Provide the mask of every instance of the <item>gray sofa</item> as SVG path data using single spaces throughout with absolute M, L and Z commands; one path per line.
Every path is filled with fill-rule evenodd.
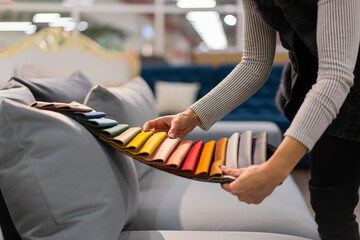
M 99 141 L 76 122 L 60 114 L 32 109 L 26 105 L 35 100 L 63 101 L 76 95 L 77 101 L 81 101 L 98 111 L 105 111 L 108 117 L 135 126 L 141 126 L 144 122 L 157 116 L 154 96 L 144 80 L 139 77 L 118 87 L 88 86 L 85 77 L 77 75 L 75 82 L 73 76 L 68 79 L 41 81 L 37 79 L 21 83 L 13 79 L 0 92 L 0 123 L 2 127 L 0 131 L 0 187 L 13 222 L 22 239 L 63 240 L 67 239 L 126 240 L 151 239 L 160 240 L 195 239 L 255 239 L 285 239 L 289 240 L 318 239 L 317 227 L 297 186 L 290 175 L 268 198 L 258 205 L 249 205 L 238 201 L 237 198 L 222 190 L 219 184 L 194 181 L 177 176 L 149 167 L 122 154 Z M 276 146 L 280 143 L 282 136 L 279 126 L 270 122 L 218 122 L 207 133 L 197 128 L 186 138 L 194 140 L 218 140 L 223 137 L 230 137 L 232 133 L 250 130 L 255 132 L 268 131 L 268 142 Z M 45 94 L 49 87 L 56 90 L 49 96 Z

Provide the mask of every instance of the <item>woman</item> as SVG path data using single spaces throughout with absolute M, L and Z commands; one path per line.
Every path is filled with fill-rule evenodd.
M 243 0 L 244 28 L 244 44 L 243 59 L 225 79 L 210 92 L 183 112 L 176 115 L 162 117 L 145 123 L 143 130 L 167 131 L 170 138 L 184 137 L 197 126 L 207 130 L 230 111 L 242 103 L 260 88 L 268 78 L 273 62 L 276 43 L 276 31 L 279 35 L 282 45 L 289 50 L 290 63 L 284 68 L 282 83 L 277 95 L 277 104 L 292 122 L 285 134 L 282 142 L 271 158 L 265 164 L 239 169 L 223 168 L 224 174 L 238 177 L 233 183 L 222 185 L 223 189 L 237 196 L 240 201 L 257 204 L 263 201 L 289 174 L 306 152 L 310 150 L 311 162 L 311 180 L 309 184 L 312 206 L 321 239 L 360 239 L 358 228 L 353 211 L 358 202 L 360 158 L 360 66 L 357 62 L 360 37 L 360 1 L 356 0 L 339 1 L 333 0 Z

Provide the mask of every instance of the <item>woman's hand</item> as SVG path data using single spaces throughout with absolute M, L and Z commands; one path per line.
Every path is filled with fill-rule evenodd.
M 222 172 L 226 175 L 230 175 L 236 177 L 236 180 L 231 183 L 222 184 L 222 188 L 238 197 L 239 200 L 249 203 L 259 204 L 269 195 L 273 192 L 276 187 L 283 182 L 307 151 L 307 147 L 293 137 L 286 136 L 276 151 L 268 161 L 260 165 L 253 165 L 245 168 L 237 169 L 230 169 L 224 168 Z
M 265 198 L 271 194 L 274 190 L 284 179 L 280 174 L 278 175 L 269 169 L 267 168 L 266 163 L 259 165 L 253 165 L 245 168 L 237 169 L 226 168 L 222 168 L 224 174 L 236 177 L 237 179 L 231 183 L 222 184 L 222 188 L 234 195 L 237 196 L 238 200 L 251 204 L 258 204 L 262 202 Z
M 143 127 L 143 131 L 148 131 L 152 129 L 158 132 L 168 132 L 168 136 L 171 138 L 183 138 L 189 133 L 197 126 L 201 123 L 198 117 L 192 109 L 188 109 L 183 112 L 176 115 L 171 115 L 162 117 L 146 122 Z

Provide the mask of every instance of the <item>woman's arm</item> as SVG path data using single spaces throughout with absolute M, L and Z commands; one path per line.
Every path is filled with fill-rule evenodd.
M 239 200 L 249 203 L 254 203 L 258 204 L 274 190 L 276 186 L 284 180 L 307 151 L 312 148 L 315 143 L 320 137 L 331 122 L 336 116 L 348 93 L 354 79 L 353 72 L 357 57 L 360 40 L 360 32 L 357 28 L 360 24 L 360 2 L 357 0 L 341 1 L 333 0 L 319 0 L 318 6 L 317 41 L 318 45 L 319 69 L 317 82 L 309 92 L 306 97 L 292 124 L 285 134 L 286 135 L 279 147 L 270 159 L 263 164 L 242 169 L 223 169 L 225 174 L 236 176 L 237 178 L 233 183 L 221 185 L 224 189 L 237 196 Z
M 276 35 L 275 31 L 265 24 L 259 15 L 256 11 L 256 7 L 254 2 L 250 0 L 242 0 L 243 10 L 244 47 L 242 60 L 226 78 L 205 96 L 191 106 L 190 107 L 200 119 L 201 122 L 200 127 L 206 130 L 232 110 L 253 95 L 265 82 L 268 78 L 272 67 L 275 52 L 276 42 Z
M 317 141 L 337 115 L 350 90 L 354 80 L 353 73 L 358 53 L 360 37 L 360 1 L 356 0 L 339 1 L 337 0 L 318 0 L 317 40 L 319 67 L 317 81 L 309 92 L 295 117 L 290 127 L 285 134 L 299 140 L 311 150 Z

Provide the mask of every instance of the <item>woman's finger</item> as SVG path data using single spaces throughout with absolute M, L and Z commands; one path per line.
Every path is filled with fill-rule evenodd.
M 235 169 L 229 168 L 223 165 L 222 167 L 221 165 L 221 168 L 223 172 L 225 175 L 229 175 L 237 178 L 238 177 L 240 176 L 243 171 L 242 169 Z

